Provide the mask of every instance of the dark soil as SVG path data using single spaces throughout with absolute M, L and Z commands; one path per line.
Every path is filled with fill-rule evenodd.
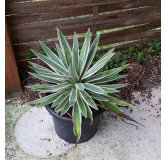
M 150 89 L 156 86 L 161 85 L 161 57 L 159 56 L 152 56 L 146 60 L 146 65 L 142 65 L 138 62 L 135 61 L 130 63 L 130 65 L 119 74 L 127 74 L 129 75 L 119 80 L 112 82 L 115 84 L 119 83 L 126 84 L 127 86 L 121 89 L 120 88 L 119 99 L 120 99 L 130 103 L 132 98 L 132 92 L 137 91 L 141 91 L 142 96 L 143 95 L 147 92 L 150 97 Z M 27 88 L 24 86 L 40 84 L 44 84 L 47 83 L 43 81 L 35 78 L 25 72 L 25 73 L 22 74 L 23 79 L 22 82 L 23 92 L 22 96 L 17 98 L 13 98 L 12 101 L 18 101 L 20 100 L 22 104 L 35 100 L 41 97 L 41 93 L 40 95 L 39 92 L 35 91 L 31 91 Z
M 133 62 L 125 69 L 120 73 L 123 74 L 127 74 L 129 75 L 117 81 L 117 83 L 119 83 L 126 84 L 127 86 L 121 89 L 120 88 L 119 98 L 128 102 L 131 102 L 132 96 L 132 92 L 136 91 L 140 91 L 142 96 L 144 96 L 146 92 L 147 93 L 148 93 L 149 98 L 151 98 L 151 88 L 161 85 L 161 57 L 159 56 L 152 56 L 146 60 L 146 65 L 142 65 L 138 62 Z
M 38 91 L 32 91 L 28 88 L 24 87 L 27 86 L 32 85 L 47 84 L 47 82 L 41 80 L 34 77 L 33 77 L 26 72 L 25 71 L 22 75 L 23 79 L 22 84 L 23 93 L 20 97 L 14 98 L 13 97 L 13 101 L 18 101 L 20 100 L 22 104 L 35 100 L 41 98 L 41 93 L 40 95 Z M 32 106 L 34 106 L 33 104 Z

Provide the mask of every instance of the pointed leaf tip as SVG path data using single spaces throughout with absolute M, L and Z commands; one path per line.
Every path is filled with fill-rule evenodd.
M 77 104 L 78 103 L 75 103 L 73 109 L 72 114 L 74 126 L 73 125 L 74 135 L 78 137 L 77 138 L 76 145 L 81 136 L 81 125 L 82 121 L 81 112 Z

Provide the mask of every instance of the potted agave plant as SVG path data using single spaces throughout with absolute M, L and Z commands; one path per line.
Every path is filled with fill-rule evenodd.
M 95 56 L 99 40 L 99 36 L 98 34 L 94 41 L 90 46 L 91 37 L 90 32 L 90 28 L 88 31 L 80 53 L 79 52 L 78 40 L 75 32 L 74 35 L 73 48 L 71 49 L 69 45 L 61 31 L 58 28 L 57 31 L 60 46 L 56 43 L 57 55 L 50 50 L 44 43 L 40 42 L 41 45 L 47 56 L 41 54 L 34 50 L 31 50 L 35 55 L 48 65 L 52 69 L 48 69 L 40 65 L 30 62 L 31 66 L 29 67 L 37 73 L 29 73 L 30 75 L 50 83 L 43 85 L 32 85 L 27 87 L 34 91 L 39 91 L 44 92 L 43 97 L 37 100 L 28 103 L 39 105 L 37 106 L 40 107 L 45 106 L 48 112 L 52 115 L 54 123 L 55 130 L 59 137 L 70 143 L 82 143 L 88 141 L 96 133 L 99 117 L 105 110 L 106 110 L 115 114 L 124 121 L 124 118 L 136 122 L 124 113 L 118 106 L 127 106 L 135 108 L 135 107 L 128 103 L 117 99 L 115 93 L 120 92 L 116 89 L 126 86 L 123 84 L 110 84 L 109 82 L 125 77 L 127 75 L 119 75 L 117 74 L 129 65 L 126 65 L 113 69 L 103 72 L 97 73 L 111 58 L 114 54 L 113 52 L 114 48 L 109 51 L 102 57 L 92 66 L 90 66 Z

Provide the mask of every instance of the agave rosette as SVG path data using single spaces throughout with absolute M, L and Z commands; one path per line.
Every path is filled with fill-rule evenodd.
M 39 104 L 38 107 L 44 106 L 48 104 L 52 104 L 50 108 L 55 108 L 55 112 L 60 114 L 60 116 L 64 115 L 72 106 L 72 113 L 74 133 L 77 137 L 77 142 L 81 136 L 81 130 L 82 116 L 86 117 L 93 117 L 92 108 L 98 111 L 98 107 L 94 100 L 96 100 L 105 107 L 112 112 L 118 115 L 124 112 L 117 105 L 135 107 L 126 102 L 116 99 L 114 93 L 120 92 L 116 89 L 126 86 L 123 84 L 109 84 L 108 82 L 122 78 L 127 75 L 119 75 L 117 74 L 129 65 L 127 65 L 106 71 L 105 72 L 97 73 L 111 58 L 114 54 L 112 49 L 109 51 L 102 57 L 92 66 L 90 66 L 95 56 L 99 40 L 100 35 L 97 35 L 95 39 L 90 46 L 91 37 L 89 28 L 86 37 L 81 50 L 79 54 L 79 48 L 78 41 L 76 33 L 74 33 L 73 48 L 72 46 L 72 50 L 69 45 L 61 31 L 57 28 L 58 40 L 59 38 L 60 47 L 56 42 L 56 47 L 58 56 L 49 49 L 44 43 L 40 42 L 41 45 L 47 56 L 45 56 L 34 50 L 31 50 L 34 54 L 49 66 L 52 70 L 46 68 L 40 65 L 30 62 L 31 66 L 29 67 L 37 73 L 28 73 L 35 77 L 51 83 L 43 85 L 32 85 L 27 87 L 34 91 L 39 91 L 53 93 L 43 98 L 29 102 L 32 104 Z

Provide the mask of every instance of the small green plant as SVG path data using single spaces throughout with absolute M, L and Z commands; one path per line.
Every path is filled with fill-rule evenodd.
M 116 67 L 119 67 L 126 64 L 130 58 L 136 59 L 138 63 L 139 62 L 143 65 L 145 65 L 145 60 L 149 58 L 150 56 L 155 54 L 156 55 L 161 55 L 161 41 L 158 41 L 158 40 L 154 42 L 152 41 L 147 44 L 148 48 L 149 47 L 147 52 L 143 52 L 142 50 L 142 46 L 141 43 L 139 43 L 134 46 L 130 46 L 128 50 L 123 50 L 119 52 L 118 51 L 111 60 L 111 61 L 108 62 L 109 69 L 112 69 Z
M 143 52 L 138 52 L 137 58 L 137 62 L 138 61 L 142 62 L 143 65 L 145 65 L 145 62 Z
M 154 54 L 157 52 L 152 48 L 154 47 L 150 46 L 147 52 Z
M 147 59 L 150 57 L 150 54 L 146 53 L 144 53 L 144 58 Z
M 161 55 L 161 41 L 157 41 L 152 41 L 147 44 L 148 50 L 147 52 L 143 52 L 141 43 L 139 43 L 134 46 L 130 46 L 128 50 L 124 50 L 120 51 L 115 54 L 105 67 L 98 71 L 98 73 L 101 72 L 105 71 L 109 69 L 111 69 L 122 66 L 126 64 L 130 58 L 134 58 L 135 59 L 143 65 L 145 65 L 145 60 L 149 58 L 150 56 L 155 54 L 156 55 Z M 94 59 L 92 63 L 92 65 L 94 65 L 96 61 L 102 57 L 105 53 L 105 52 L 101 53 L 98 53 L 96 54 Z M 31 51 L 29 51 L 26 56 L 25 60 L 32 58 L 37 56 Z M 80 52 L 83 45 L 83 42 L 78 44 L 79 48 L 79 52 Z M 40 53 L 47 56 L 43 49 L 42 51 L 41 49 Z M 57 52 L 56 48 L 52 50 L 56 55 L 57 53 Z M 96 49 L 102 50 L 102 46 L 98 46 L 98 48 Z M 72 51 L 72 47 L 70 45 L 70 47 Z M 109 44 L 108 47 L 110 46 Z
M 44 106 L 51 103 L 51 108 L 55 107 L 54 111 L 62 117 L 71 107 L 72 111 L 72 114 L 74 133 L 77 138 L 77 142 L 81 136 L 81 131 L 82 115 L 86 118 L 89 117 L 93 118 L 92 108 L 97 111 L 99 106 L 121 117 L 122 119 L 125 118 L 129 120 L 135 121 L 127 116 L 117 105 L 126 106 L 136 108 L 128 103 L 117 99 L 115 94 L 119 92 L 117 89 L 126 86 L 123 84 L 110 84 L 108 83 L 124 77 L 127 75 L 119 75 L 117 74 L 129 65 L 129 64 L 110 70 L 108 68 L 107 62 L 112 58 L 114 54 L 112 49 L 102 56 L 96 55 L 97 61 L 92 65 L 91 65 L 95 56 L 99 40 L 99 36 L 98 34 L 91 46 L 90 45 L 90 28 L 88 31 L 85 39 L 79 54 L 79 47 L 77 37 L 75 32 L 72 50 L 61 31 L 57 28 L 57 33 L 60 44 L 60 47 L 56 42 L 56 47 L 57 55 L 44 44 L 45 43 L 40 42 L 41 45 L 44 51 L 47 56 L 44 55 L 34 50 L 31 50 L 34 54 L 49 66 L 52 70 L 52 71 L 44 67 L 34 63 L 30 62 L 31 66 L 29 67 L 37 73 L 28 73 L 31 75 L 42 80 L 47 81 L 52 83 L 50 84 L 40 85 L 36 85 L 26 86 L 33 91 L 39 91 L 52 93 L 52 94 L 40 99 L 28 103 L 34 104 L 38 104 L 38 108 Z M 98 73 L 97 72 L 104 67 L 104 72 Z M 119 58 L 118 54 L 115 55 Z
M 146 45 L 149 47 L 147 52 L 150 53 L 157 55 L 161 55 L 161 41 L 156 40 L 158 41 L 153 41 L 153 40 Z
M 133 51 L 134 51 L 134 46 L 130 46 L 129 49 L 128 56 L 131 56 Z
M 143 46 L 139 43 L 135 45 L 135 49 L 138 53 L 138 49 L 139 51 L 142 47 Z

